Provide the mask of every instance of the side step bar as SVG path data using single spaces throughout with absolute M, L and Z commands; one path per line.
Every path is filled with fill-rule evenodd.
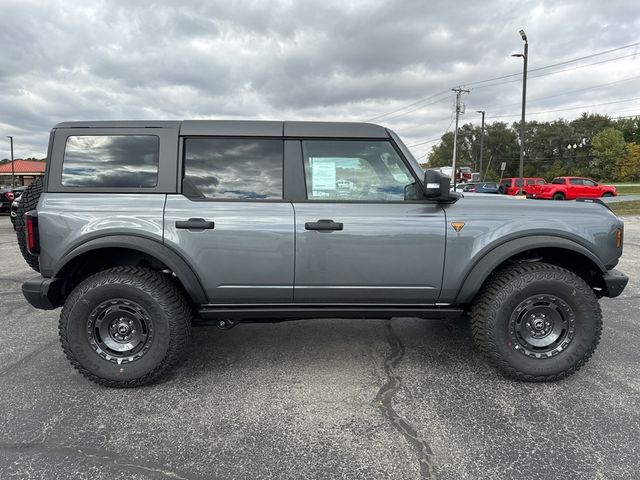
M 199 316 L 203 319 L 294 319 L 317 318 L 381 318 L 404 317 L 433 318 L 456 318 L 462 316 L 464 310 L 459 308 L 432 306 L 434 307 L 390 306 L 285 306 L 270 306 L 242 307 L 214 306 L 210 305 L 198 309 Z

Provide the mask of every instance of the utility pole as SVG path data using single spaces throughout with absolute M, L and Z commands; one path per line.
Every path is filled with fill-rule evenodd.
M 458 125 L 459 121 L 459 115 L 461 112 L 461 103 L 460 101 L 462 93 L 468 93 L 471 91 L 458 87 L 451 90 L 456 92 L 456 114 L 454 136 L 453 156 L 452 163 L 452 176 L 453 186 L 454 192 L 456 187 L 456 166 L 457 144 Z
M 528 40 L 524 30 L 520 30 L 519 33 L 524 43 L 524 54 L 515 54 L 511 56 L 523 58 L 523 76 L 522 99 L 521 124 L 520 127 L 520 149 L 519 172 L 520 182 L 519 195 L 522 195 L 522 190 L 524 181 L 523 178 L 523 168 L 525 144 L 525 121 L 526 99 L 527 74 L 528 56 Z
M 480 148 L 479 163 L 480 181 L 482 181 L 483 152 L 484 148 L 483 149 L 484 140 L 485 118 L 485 111 L 477 111 L 478 114 L 479 112 L 482 116 L 481 131 L 481 143 Z
M 15 183 L 14 176 L 15 178 L 14 163 L 14 158 L 13 141 L 13 137 L 11 136 L 6 137 L 10 139 L 11 151 L 11 187 L 13 188 L 15 187 Z

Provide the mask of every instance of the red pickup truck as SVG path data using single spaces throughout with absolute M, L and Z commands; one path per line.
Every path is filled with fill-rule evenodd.
M 582 177 L 555 177 L 550 184 L 540 185 L 535 185 L 528 188 L 527 198 L 562 200 L 572 200 L 578 198 L 595 198 L 616 196 L 617 192 L 615 186 L 602 185 L 590 179 Z
M 529 187 L 535 185 L 545 184 L 545 180 L 543 178 L 531 177 L 526 177 L 522 178 L 502 178 L 499 189 L 499 193 L 503 193 L 509 195 L 518 195 L 521 185 L 523 188 L 523 194 L 527 195 L 530 189 Z

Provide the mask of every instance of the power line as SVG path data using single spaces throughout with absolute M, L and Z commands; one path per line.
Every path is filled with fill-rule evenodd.
M 384 119 L 385 122 L 387 122 L 398 117 L 411 113 L 431 105 L 441 102 L 445 100 L 449 100 L 449 97 L 447 96 L 432 102 L 422 105 L 419 106 L 415 108 Z
M 530 78 L 537 78 L 541 77 L 578 69 L 622 59 L 638 55 L 636 52 L 632 54 L 626 55 L 605 60 L 577 66 L 561 70 L 554 71 L 531 76 Z M 492 87 L 521 81 L 520 78 L 503 82 L 498 82 L 485 85 L 481 85 L 472 89 L 474 90 Z M 420 109 L 421 107 L 401 113 L 390 118 L 385 119 L 385 121 L 402 116 Z M 444 100 L 443 98 L 428 105 Z M 522 73 L 514 74 L 515 75 L 522 75 Z M 402 108 L 395 111 L 402 111 Z M 415 102 L 416 104 L 421 102 Z
M 604 51 L 544 66 L 529 70 L 529 72 L 534 72 L 586 59 L 595 57 L 616 51 L 640 45 L 640 41 L 634 43 L 618 47 Z M 386 113 L 380 114 L 365 121 L 374 121 L 402 111 L 429 100 L 444 94 L 448 94 L 449 90 L 445 90 L 408 104 Z M 637 55 L 637 53 L 636 53 L 615 58 L 562 70 L 551 72 L 541 75 L 536 75 L 530 78 L 536 78 L 540 76 L 548 75 L 585 67 L 629 57 Z M 522 73 L 511 74 L 467 83 L 464 85 L 477 85 L 488 82 L 522 75 Z M 501 82 L 488 85 L 482 85 L 473 89 L 485 88 L 510 82 Z M 511 81 L 520 81 L 518 79 Z M 401 115 L 396 115 L 395 118 Z
M 587 91 L 627 82 L 633 80 L 640 79 L 640 76 L 636 76 L 616 81 L 599 84 L 584 88 L 575 90 L 568 91 L 557 94 L 541 97 L 536 97 L 530 100 L 528 100 L 528 104 L 542 100 L 559 97 L 560 96 Z M 491 105 L 484 107 L 486 108 L 493 109 L 520 105 L 520 101 L 515 103 L 507 104 Z
M 537 78 L 541 77 L 574 70 L 618 60 L 639 55 L 636 53 L 626 55 L 605 60 L 577 66 L 565 69 L 544 73 L 532 76 L 529 78 Z M 520 82 L 520 79 L 515 79 L 502 82 L 498 82 L 485 85 L 481 85 L 472 89 L 474 90 L 481 89 L 516 82 Z
M 578 61 L 603 55 L 616 51 L 640 45 L 640 42 L 636 42 L 631 44 L 619 47 L 577 58 L 564 61 L 544 66 L 531 69 L 527 70 L 530 72 L 533 72 L 555 67 L 571 63 Z M 464 84 L 467 86 L 475 85 L 501 79 L 513 77 L 522 75 L 522 73 L 518 73 L 510 74 L 493 78 L 471 82 Z M 631 55 L 637 55 L 635 53 Z
M 409 148 L 417 146 L 424 144 L 431 143 L 440 139 L 441 139 L 441 135 L 440 137 L 435 137 L 431 139 L 420 140 L 419 142 L 411 145 L 407 146 Z M 449 132 L 449 131 L 455 119 L 455 112 L 453 112 L 451 116 L 451 120 L 448 126 L 445 131 L 445 133 Z
M 578 106 L 574 107 L 570 107 L 562 109 L 551 110 L 535 112 L 528 112 L 529 115 L 534 115 L 548 113 L 554 113 L 585 108 L 588 108 L 613 104 L 629 102 L 633 101 L 640 100 L 640 97 L 634 97 L 634 98 L 602 103 L 596 104 Z M 518 116 L 520 115 L 494 115 L 488 118 L 490 119 L 495 118 L 504 118 Z
M 428 97 L 424 98 L 400 108 L 386 113 L 375 116 L 365 121 L 368 122 L 373 121 L 392 114 L 401 111 L 405 109 L 429 100 L 436 97 L 446 94 L 449 95 L 449 89 L 439 92 Z

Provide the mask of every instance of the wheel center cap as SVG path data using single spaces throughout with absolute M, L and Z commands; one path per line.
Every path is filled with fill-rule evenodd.
M 130 330 L 130 328 L 128 324 L 123 323 L 119 323 L 117 326 L 117 331 L 119 334 L 124 336 L 128 334 Z
M 544 327 L 544 321 L 540 319 L 536 319 L 533 321 L 533 325 L 536 330 L 542 330 Z

